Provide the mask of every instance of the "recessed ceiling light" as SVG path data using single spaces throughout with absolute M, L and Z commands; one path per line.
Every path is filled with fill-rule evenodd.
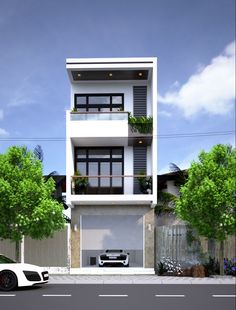
M 139 140 L 138 143 L 141 144 L 144 142 L 141 140 Z
M 111 73 L 109 73 L 109 76 L 112 77 L 114 75 Z
M 81 74 L 79 73 L 76 75 L 79 77 L 81 77 Z
M 142 71 L 141 73 L 140 71 L 138 75 L 141 77 L 143 75 Z

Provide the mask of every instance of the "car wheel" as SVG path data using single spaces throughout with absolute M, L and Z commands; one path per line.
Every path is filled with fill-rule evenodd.
M 99 267 L 103 267 L 103 265 L 99 264 Z
M 126 265 L 125 266 L 125 267 L 129 267 L 129 264 L 128 264 Z
M 7 291 L 13 290 L 13 289 L 17 287 L 17 278 L 15 274 L 11 271 L 7 270 L 0 272 L 0 290 Z

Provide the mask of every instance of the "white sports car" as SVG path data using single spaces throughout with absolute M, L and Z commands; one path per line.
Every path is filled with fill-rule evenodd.
M 40 284 L 47 283 L 49 278 L 48 272 L 42 268 L 34 265 L 21 263 L 17 263 L 4 255 L 0 254 L 0 290 L 8 291 L 17 288 L 15 287 L 30 286 Z
M 106 265 L 120 265 L 125 267 L 129 267 L 129 253 L 127 253 L 121 249 L 107 249 L 105 252 L 100 254 L 98 258 L 99 262 L 99 267 L 102 267 Z

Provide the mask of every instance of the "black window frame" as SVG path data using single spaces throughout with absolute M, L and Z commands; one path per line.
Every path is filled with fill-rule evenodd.
M 123 194 L 124 192 L 124 179 L 122 176 L 122 183 L 121 187 L 115 186 L 112 185 L 112 164 L 115 163 L 121 163 L 122 165 L 122 172 L 121 174 L 123 177 L 124 173 L 124 147 L 75 147 L 74 150 L 74 169 L 76 172 L 77 168 L 77 163 L 81 162 L 86 164 L 86 175 L 89 179 L 89 163 L 98 163 L 98 186 L 96 187 L 92 187 L 88 186 L 88 193 L 91 194 L 98 194 L 100 193 L 102 188 L 106 188 L 106 187 L 102 186 L 101 185 L 101 167 L 100 163 L 109 163 L 110 165 L 110 171 L 109 175 L 111 176 L 109 181 L 109 185 L 105 194 Z M 109 154 L 110 154 L 109 158 L 98 158 L 100 157 L 89 158 L 89 150 L 97 150 L 100 149 L 109 150 Z M 121 150 L 121 158 L 113 158 L 112 155 L 112 151 L 114 150 L 117 149 Z M 77 150 L 85 150 L 86 156 L 85 158 L 77 158 L 77 154 L 78 154 Z M 95 192 L 91 190 L 93 188 L 97 188 Z
M 86 109 L 86 112 L 90 112 L 90 109 L 98 109 L 98 112 L 102 113 L 103 111 L 100 110 L 103 108 L 110 109 L 110 112 L 114 111 L 111 109 L 114 108 L 118 108 L 122 110 L 123 112 L 124 108 L 124 94 L 122 93 L 96 93 L 90 94 L 84 93 L 86 94 L 74 94 L 74 108 L 79 110 L 82 109 Z M 90 104 L 89 101 L 89 97 L 107 97 L 105 96 L 109 97 L 109 103 L 107 104 Z M 122 104 L 112 103 L 112 98 L 117 96 L 121 96 L 122 100 Z M 86 103 L 84 104 L 77 104 L 77 98 L 80 97 L 85 97 L 86 99 Z

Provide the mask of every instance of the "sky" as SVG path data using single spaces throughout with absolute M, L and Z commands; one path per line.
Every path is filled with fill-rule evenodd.
M 169 163 L 173 162 L 183 169 L 189 167 L 192 160 L 196 160 L 200 150 L 209 151 L 214 144 L 221 143 L 235 145 L 235 0 L 227 0 L 83 0 L 0 0 L 0 153 L 5 152 L 10 145 L 25 145 L 32 150 L 38 143 L 42 146 L 44 153 L 44 174 L 55 170 L 60 174 L 65 174 L 65 112 L 70 106 L 70 91 L 69 82 L 65 67 L 66 58 L 127 57 L 158 57 L 158 132 L 153 134 L 158 138 L 158 174 L 169 172 Z

